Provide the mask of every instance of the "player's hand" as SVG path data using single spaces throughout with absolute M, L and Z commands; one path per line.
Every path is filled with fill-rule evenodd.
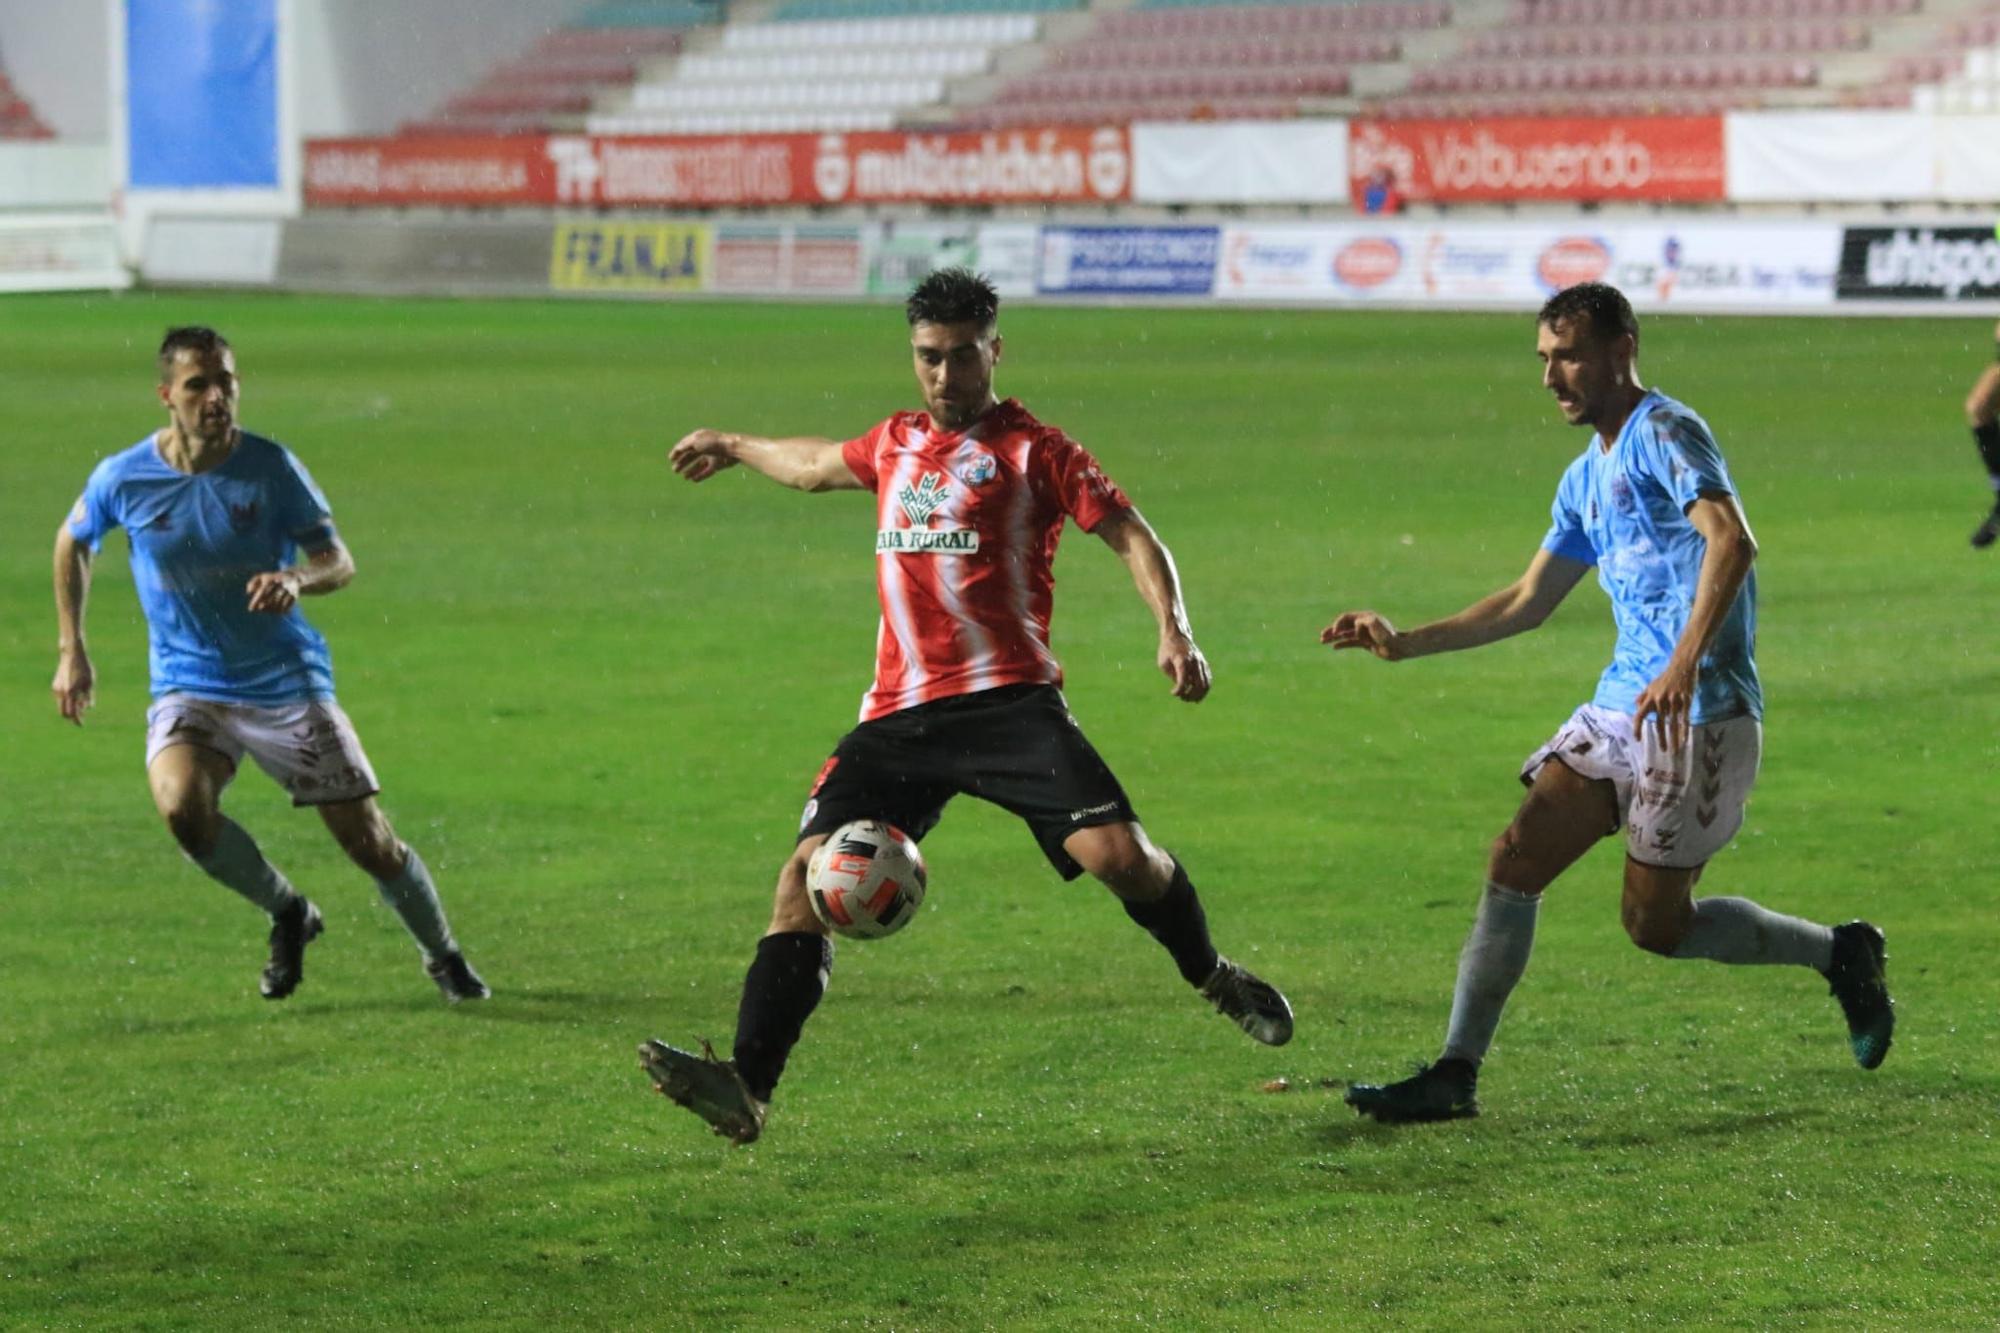
M 1401 660 L 1411 655 L 1403 637 L 1387 619 L 1371 611 L 1345 612 L 1320 633 L 1320 642 L 1331 646 L 1336 650 L 1357 648 L 1366 650 L 1385 661 Z
M 62 717 L 78 726 L 83 724 L 83 715 L 94 703 L 94 671 L 87 654 L 80 650 L 61 652 L 51 688 Z
M 736 460 L 731 450 L 732 437 L 726 433 L 708 429 L 699 429 L 685 436 L 670 449 L 668 461 L 676 473 L 693 482 L 699 482 L 734 464 Z
M 1691 709 L 1698 677 L 1698 667 L 1683 668 L 1671 663 L 1638 697 L 1634 705 L 1633 735 L 1642 736 L 1648 715 L 1653 716 L 1657 735 L 1669 750 L 1681 749 L 1689 739 Z
M 1191 639 L 1177 633 L 1170 633 L 1162 638 L 1157 661 L 1160 669 L 1173 682 L 1172 697 L 1189 702 L 1200 702 L 1212 688 L 1212 674 L 1205 657 Z
M 285 614 L 297 605 L 301 580 L 296 572 L 287 570 L 261 573 L 252 577 L 245 586 L 248 597 L 248 610 L 254 613 Z

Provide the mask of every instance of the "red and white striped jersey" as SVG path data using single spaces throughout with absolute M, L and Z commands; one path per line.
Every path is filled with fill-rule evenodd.
M 1062 682 L 1062 670 L 1049 648 L 1054 559 L 1066 515 L 1087 532 L 1131 503 L 1086 450 L 1009 398 L 961 434 L 942 430 L 924 413 L 899 413 L 841 447 L 847 467 L 878 497 L 878 590 L 882 610 L 874 683 L 861 704 L 863 722 L 932 700 L 1013 684 Z

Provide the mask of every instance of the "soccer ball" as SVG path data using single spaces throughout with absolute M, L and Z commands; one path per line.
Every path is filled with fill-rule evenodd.
M 863 819 L 838 827 L 814 853 L 806 870 L 806 895 L 817 918 L 834 932 L 850 938 L 875 939 L 895 933 L 915 916 L 926 894 L 927 873 L 919 848 L 904 832 L 884 822 Z

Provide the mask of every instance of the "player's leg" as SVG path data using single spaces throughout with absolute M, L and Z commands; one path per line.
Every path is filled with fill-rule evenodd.
M 1588 738 L 1579 717 L 1530 761 L 1531 787 L 1511 822 L 1491 846 L 1483 889 L 1474 922 L 1461 951 L 1446 1036 L 1439 1058 L 1409 1079 L 1385 1085 L 1354 1084 L 1344 1099 L 1360 1113 L 1388 1123 L 1462 1118 L 1477 1114 L 1477 1072 L 1491 1045 L 1507 1001 L 1523 976 L 1531 954 L 1543 890 L 1592 846 L 1619 826 L 1620 807 L 1617 784 L 1610 776 L 1586 776 L 1559 756 Z M 1610 773 L 1616 768 L 1602 766 L 1606 736 L 1591 740 L 1592 773 Z
M 266 858 L 249 834 L 220 810 L 220 796 L 234 775 L 241 750 L 220 707 L 171 697 L 156 704 L 149 715 L 148 780 L 157 810 L 186 856 L 212 878 L 265 911 L 271 917 L 270 955 L 259 983 L 260 993 L 273 1000 L 288 997 L 302 980 L 303 949 L 323 928 L 319 913 Z
M 1617 828 L 1619 817 L 1615 785 L 1607 779 L 1584 776 L 1558 758 L 1542 764 L 1513 820 L 1491 845 L 1484 886 L 1474 923 L 1461 952 L 1451 1014 L 1441 1058 L 1460 1060 L 1476 1068 L 1488 1052 L 1507 1000 L 1525 972 L 1531 953 L 1543 891 L 1590 848 Z
M 1268 1045 L 1282 1045 L 1293 1036 L 1293 1012 L 1282 993 L 1241 966 L 1221 956 L 1210 939 L 1204 908 L 1184 866 L 1172 855 L 1154 845 L 1136 820 L 1078 828 L 1061 842 L 1062 851 L 1072 863 L 1105 884 L 1120 901 L 1127 915 L 1167 950 L 1183 978 L 1251 1037 Z
M 804 888 L 809 859 L 834 829 L 856 818 L 886 819 L 919 840 L 936 824 L 950 791 L 924 775 L 925 749 L 909 744 L 916 729 L 912 720 L 894 715 L 859 726 L 844 737 L 810 789 L 795 847 L 779 869 L 770 919 L 744 979 L 731 1058 L 721 1061 L 704 1041 L 701 1054 L 683 1050 L 654 1039 L 639 1046 L 640 1062 L 660 1092 L 703 1118 L 718 1134 L 740 1145 L 760 1136 L 770 1103 L 791 1053 L 829 984 L 834 949 L 825 927 L 813 913 Z
M 1884 948 L 1881 930 L 1863 921 L 1832 927 L 1770 910 L 1743 896 L 1692 896 L 1705 864 L 1733 838 L 1740 825 L 1761 754 L 1761 727 L 1754 718 L 1742 717 L 1695 727 L 1689 743 L 1678 752 L 1665 752 L 1649 734 L 1630 828 L 1621 913 L 1628 935 L 1641 949 L 1678 959 L 1703 959 L 1731 965 L 1788 965 L 1812 968 L 1826 977 L 1847 1018 L 1853 1055 L 1864 1068 L 1876 1068 L 1888 1054 L 1895 1018 L 1883 974 Z
M 955 788 L 1000 806 L 1025 821 L 1050 864 L 1068 881 L 1088 872 L 1113 891 L 1129 916 L 1167 950 L 1184 979 L 1253 1038 L 1274 1046 L 1290 1039 L 1294 1022 L 1289 1004 L 1276 989 L 1218 954 L 1210 939 L 1202 902 L 1183 865 L 1149 840 L 1124 789 L 1071 714 L 1059 689 L 1049 685 L 1015 685 L 988 691 L 941 713 L 935 737 L 950 766 Z
M 349 860 L 375 880 L 381 899 L 393 910 L 420 949 L 426 972 L 449 1003 L 489 998 L 491 991 L 470 966 L 455 939 L 430 870 L 416 850 L 398 837 L 373 794 L 355 798 L 317 803 L 314 808 Z
M 1976 549 L 1990 547 L 2000 535 L 2000 363 L 1985 368 L 1969 394 L 1965 406 L 1968 424 L 1995 494 L 1994 509 L 1972 535 L 1971 543 Z
M 732 1059 L 720 1060 L 705 1040 L 700 1054 L 683 1050 L 654 1039 L 640 1045 L 641 1063 L 659 1091 L 704 1119 L 718 1134 L 740 1145 L 754 1141 L 761 1133 L 777 1083 L 806 1022 L 823 997 L 829 981 L 833 952 L 826 930 L 812 912 L 805 893 L 805 870 L 812 854 L 827 838 L 824 832 L 806 835 L 780 869 L 770 925 L 759 943 L 743 985 Z

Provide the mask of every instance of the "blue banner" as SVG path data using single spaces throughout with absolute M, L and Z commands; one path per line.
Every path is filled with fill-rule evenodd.
M 277 0 L 126 0 L 129 186 L 140 189 L 278 188 L 280 184 Z
M 1042 232 L 1037 291 L 1048 294 L 1208 296 L 1213 290 L 1220 235 L 1218 227 L 1044 227 Z

